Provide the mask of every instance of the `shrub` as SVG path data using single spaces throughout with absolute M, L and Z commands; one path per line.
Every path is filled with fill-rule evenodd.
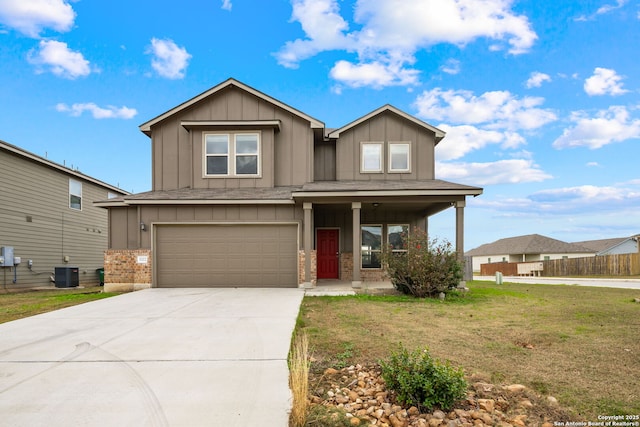
M 444 363 L 432 358 L 428 349 L 409 351 L 401 345 L 400 351 L 392 354 L 388 361 L 380 361 L 382 376 L 386 383 L 387 388 L 394 392 L 399 403 L 409 406 L 415 406 L 423 412 L 435 409 L 449 410 L 458 401 L 466 396 L 467 385 L 462 369 L 451 366 L 448 362 Z
M 418 228 L 410 233 L 402 235 L 402 247 L 387 247 L 382 254 L 382 261 L 393 285 L 400 292 L 422 298 L 430 296 L 437 296 L 442 292 L 446 293 L 452 289 L 456 288 L 462 279 L 463 275 L 462 263 L 458 260 L 457 255 L 448 241 L 441 242 L 436 239 L 429 239 L 426 233 Z

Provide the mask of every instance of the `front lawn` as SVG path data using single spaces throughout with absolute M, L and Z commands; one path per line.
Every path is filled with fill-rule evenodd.
M 62 288 L 48 291 L 4 291 L 0 292 L 0 323 L 6 322 L 47 312 L 83 303 L 118 295 L 117 293 L 103 293 L 101 287 L 91 287 L 89 288 Z
M 597 420 L 599 415 L 640 414 L 640 304 L 634 301 L 640 294 L 638 290 L 570 286 L 514 284 L 497 285 L 492 282 L 468 282 L 470 292 L 465 296 L 453 296 L 444 301 L 397 296 L 305 297 L 297 327 L 305 330 L 309 338 L 310 353 L 315 360 L 311 371 L 321 372 L 328 367 L 342 367 L 357 363 L 368 364 L 389 356 L 401 343 L 408 348 L 428 347 L 433 356 L 463 367 L 467 375 L 480 375 L 497 384 L 523 384 L 543 395 L 554 396 L 563 407 L 586 419 Z

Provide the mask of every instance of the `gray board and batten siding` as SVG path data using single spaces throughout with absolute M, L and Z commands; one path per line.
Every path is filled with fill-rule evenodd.
M 300 185 L 313 180 L 313 132 L 307 120 L 254 95 L 231 85 L 152 125 L 153 189 L 157 191 L 185 188 L 204 188 L 275 187 Z M 254 132 L 261 134 L 260 176 L 255 178 L 205 178 L 203 171 L 203 133 Z
M 16 267 L 0 268 L 0 288 L 25 288 L 54 285 L 50 279 L 56 267 L 78 267 L 80 284 L 98 284 L 96 269 L 103 267 L 104 254 L 108 241 L 108 216 L 104 209 L 93 206 L 93 201 L 106 200 L 110 193 L 117 196 L 127 194 L 126 192 L 7 143 L 0 140 L 0 239 L 0 247 L 14 247 L 14 256 L 21 258 L 21 264 Z M 82 201 L 80 210 L 69 208 L 69 182 L 70 178 L 82 183 Z M 28 267 L 28 260 L 32 260 L 32 268 Z M 68 257 L 68 262 L 63 261 Z

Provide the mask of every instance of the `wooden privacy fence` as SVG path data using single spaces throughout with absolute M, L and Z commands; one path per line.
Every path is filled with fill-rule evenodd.
M 543 276 L 555 277 L 570 276 L 631 276 L 640 275 L 640 253 L 624 254 L 598 256 L 552 260 L 547 260 L 543 261 Z
M 480 275 L 485 276 L 495 276 L 496 272 L 501 272 L 505 276 L 513 276 L 517 275 L 517 263 L 499 262 L 495 263 L 481 264 L 481 270 Z

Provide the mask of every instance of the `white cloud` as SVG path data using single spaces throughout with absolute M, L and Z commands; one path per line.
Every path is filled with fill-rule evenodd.
M 444 72 L 448 74 L 455 75 L 459 73 L 460 71 L 461 66 L 460 65 L 460 61 L 455 59 L 448 59 L 444 65 L 439 68 Z
M 519 198 L 507 197 L 498 197 L 492 200 L 482 197 L 474 200 L 474 208 L 481 208 L 493 210 L 504 216 L 529 216 L 538 217 L 542 214 L 547 217 L 554 216 L 561 218 L 578 213 L 584 218 L 592 212 L 601 218 L 608 211 L 620 216 L 620 218 L 611 219 L 611 223 L 619 222 L 624 218 L 634 218 L 635 213 L 640 207 L 640 182 L 629 181 L 624 183 L 600 186 L 588 185 L 546 189 Z M 603 226 L 600 220 L 598 228 Z
M 357 34 L 360 41 L 375 49 L 398 49 L 407 52 L 439 43 L 449 43 L 462 46 L 479 38 L 488 38 L 494 40 L 507 41 L 510 53 L 516 54 L 525 52 L 532 46 L 537 37 L 526 17 L 522 15 L 515 15 L 510 9 L 512 1 L 506 0 L 488 0 L 482 1 L 438 0 L 426 2 L 422 0 L 409 0 L 390 2 L 386 0 L 359 0 L 356 5 L 355 14 L 355 21 L 363 25 L 363 29 Z
M 81 53 L 70 49 L 66 43 L 52 40 L 42 40 L 39 44 L 39 50 L 33 50 L 29 53 L 28 60 L 38 67 L 38 72 L 44 72 L 46 68 L 55 75 L 69 79 L 73 79 L 86 76 L 90 74 L 91 70 L 89 61 L 85 59 Z
M 332 78 L 350 87 L 355 87 L 370 86 L 377 89 L 387 86 L 408 85 L 412 85 L 417 84 L 419 70 L 401 68 L 401 64 L 392 64 L 376 61 L 368 63 L 353 64 L 347 61 L 342 60 L 337 62 L 331 70 L 330 75 Z
M 588 167 L 600 167 L 599 163 L 597 162 L 589 162 L 585 165 Z
M 584 146 L 592 149 L 596 149 L 612 143 L 632 139 L 640 139 L 640 119 L 632 119 L 627 109 L 623 106 L 612 106 L 605 110 L 601 110 L 593 117 L 589 117 L 586 113 L 581 111 L 572 113 L 571 121 L 576 125 L 564 130 L 563 134 L 553 142 L 553 147 L 558 149 Z
M 549 82 L 551 81 L 551 77 L 547 74 L 539 72 L 536 71 L 531 73 L 530 77 L 525 84 L 527 88 L 539 87 L 545 82 Z
M 313 56 L 322 51 L 338 49 L 348 49 L 355 45 L 342 33 L 348 29 L 348 25 L 339 12 L 339 6 L 335 0 L 292 0 L 293 10 L 291 20 L 299 22 L 307 37 L 306 39 L 297 39 L 293 41 L 288 41 L 279 52 L 275 54 L 280 64 L 288 68 L 297 68 L 300 61 Z
M 123 106 L 123 107 L 108 106 L 104 108 L 98 106 L 94 103 L 76 103 L 70 106 L 63 103 L 56 104 L 56 111 L 68 113 L 73 117 L 77 117 L 86 111 L 90 112 L 95 119 L 107 119 L 111 118 L 122 119 L 131 119 L 137 115 L 137 110 Z
M 629 188 L 609 186 L 602 186 L 585 185 L 581 186 L 544 190 L 535 193 L 529 196 L 529 200 L 545 205 L 552 205 L 556 206 L 566 204 L 571 204 L 573 210 L 576 206 L 595 205 L 603 205 L 620 202 L 632 199 L 639 200 L 638 193 L 629 192 Z
M 576 21 L 583 21 L 581 22 L 591 21 L 595 20 L 598 16 L 598 15 L 602 15 L 618 9 L 623 7 L 629 1 L 625 0 L 616 0 L 615 4 L 606 4 L 598 8 L 595 12 L 588 16 L 586 15 L 581 15 L 574 19 Z
M 479 96 L 475 96 L 472 92 L 463 90 L 443 90 L 438 88 L 422 92 L 418 97 L 413 105 L 418 111 L 418 115 L 427 119 L 435 119 L 453 123 L 478 124 L 484 123 L 488 129 L 535 129 L 557 119 L 556 115 L 551 110 L 538 108 L 545 100 L 541 97 L 526 97 L 519 99 L 508 91 L 494 91 L 486 92 Z
M 221 8 L 224 10 L 231 11 L 232 9 L 232 4 L 231 0 L 222 0 L 222 4 Z
M 514 148 L 521 144 L 526 143 L 520 135 L 511 133 L 500 132 L 492 130 L 485 130 L 469 125 L 453 126 L 442 124 L 437 127 L 446 132 L 446 137 L 445 142 L 436 146 L 436 155 L 437 159 L 443 161 L 456 159 L 460 158 L 473 151 L 481 149 L 491 144 L 502 144 L 503 148 Z
M 452 180 L 455 182 L 467 182 L 482 186 L 486 185 L 507 184 L 513 184 L 529 182 L 539 182 L 553 177 L 544 172 L 531 159 L 512 159 L 510 160 L 500 160 L 495 162 L 481 163 L 447 162 L 436 162 L 436 174 L 439 178 Z
M 64 32 L 68 31 L 72 28 L 76 15 L 71 6 L 64 0 L 0 0 L 0 22 L 9 27 L 13 28 L 30 37 L 37 38 L 43 30 L 48 28 L 60 32 Z
M 617 0 L 615 4 L 609 4 L 601 6 L 596 12 L 597 15 L 605 14 L 622 7 L 627 3 L 627 0 Z
M 177 46 L 172 40 L 168 39 L 163 40 L 154 38 L 151 41 L 151 47 L 148 52 L 153 55 L 152 62 L 152 67 L 160 76 L 171 79 L 182 79 L 185 75 L 186 68 L 192 55 L 187 52 L 185 48 Z
M 537 37 L 526 16 L 512 13 L 510 0 L 485 0 L 481 2 L 465 0 L 437 0 L 426 2 L 422 0 L 400 0 L 392 2 L 385 0 L 357 0 L 354 12 L 354 23 L 361 25 L 360 29 L 349 32 L 349 23 L 341 16 L 338 0 L 292 0 L 293 11 L 291 20 L 301 24 L 306 37 L 287 42 L 275 55 L 280 64 L 289 68 L 296 68 L 301 61 L 324 51 L 333 50 L 343 50 L 357 53 L 357 60 L 348 66 L 344 60 L 332 70 L 332 77 L 347 86 L 356 87 L 381 83 L 413 85 L 414 79 L 396 79 L 372 78 L 369 74 L 361 82 L 354 78 L 353 71 L 366 69 L 372 65 L 376 66 L 378 75 L 404 75 L 405 71 L 412 75 L 417 71 L 413 69 L 404 69 L 414 63 L 416 51 L 441 43 L 448 43 L 462 46 L 481 38 L 486 38 L 506 44 L 509 52 L 513 54 L 525 53 L 532 46 Z
M 615 70 L 611 69 L 597 67 L 594 71 L 594 75 L 586 79 L 584 85 L 584 89 L 587 94 L 591 96 L 598 95 L 620 95 L 629 92 L 622 88 L 622 82 L 621 84 L 622 77 L 618 75 Z

